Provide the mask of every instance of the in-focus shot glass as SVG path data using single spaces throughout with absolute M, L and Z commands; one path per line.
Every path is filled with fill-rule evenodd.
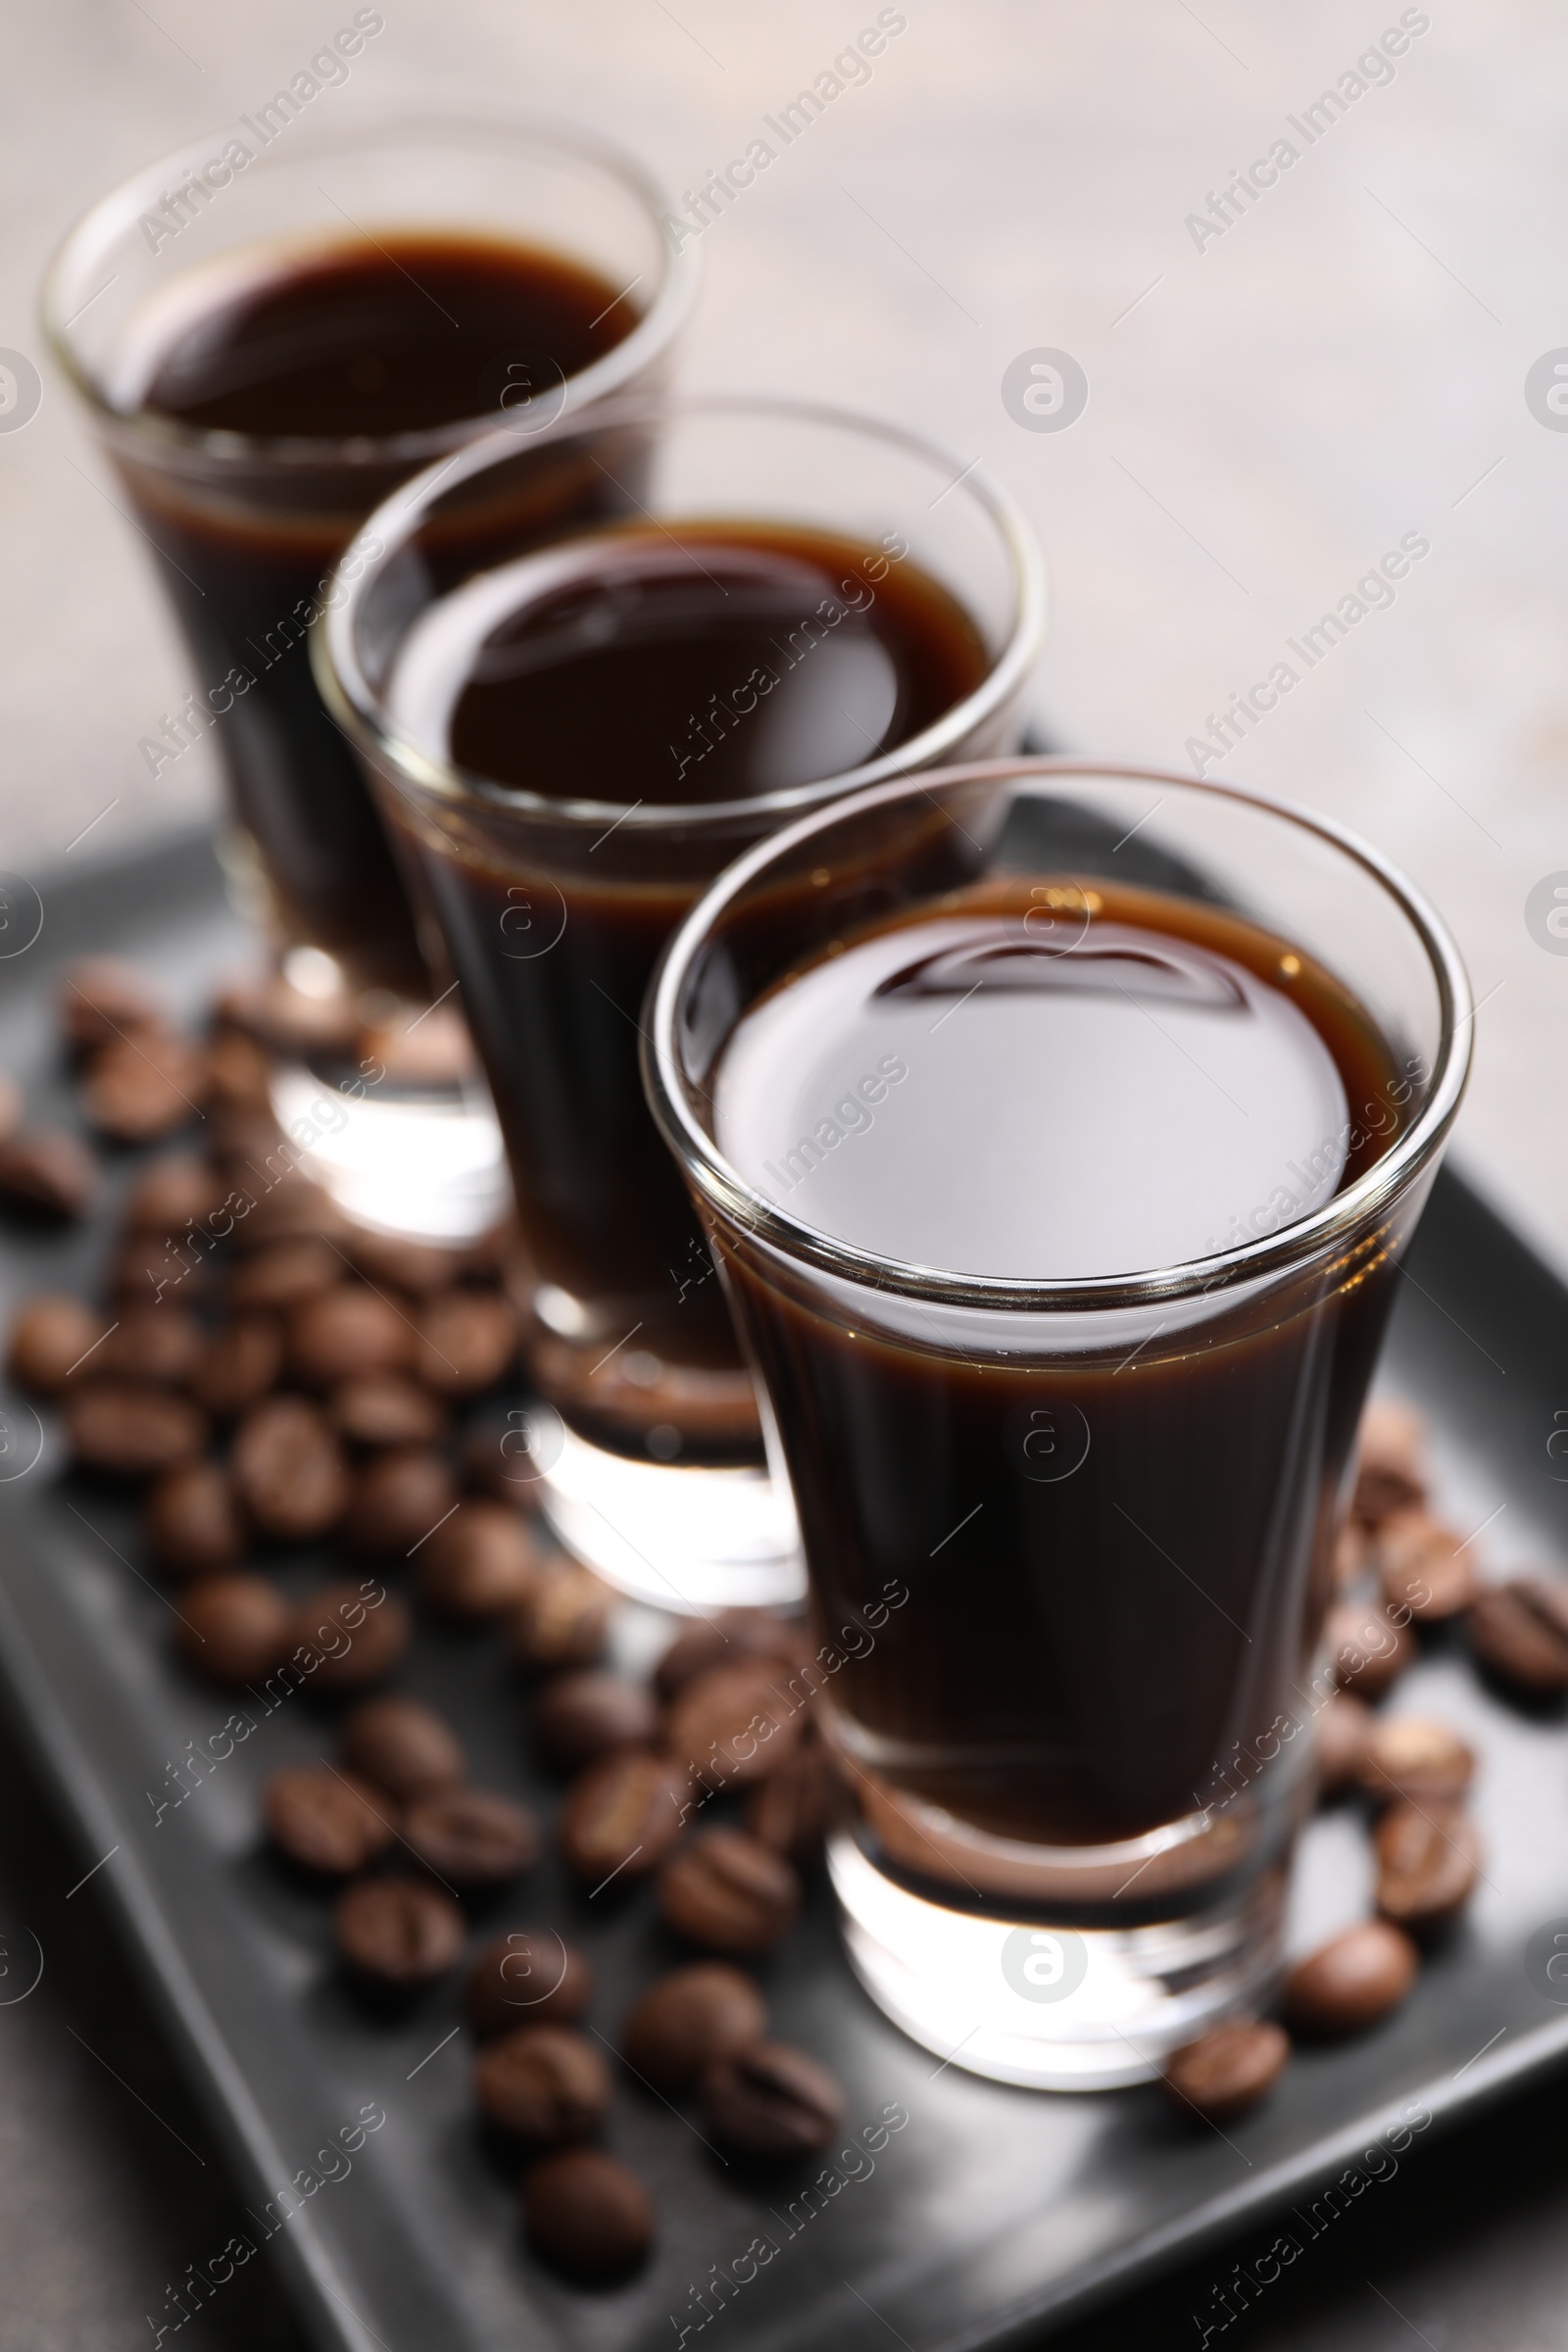
M 546 1408 L 517 1433 L 516 1477 L 533 1479 L 564 1541 L 623 1589 L 671 1608 L 798 1598 L 803 1580 L 789 1495 L 769 1479 L 758 1402 L 701 1230 L 643 1101 L 638 1062 L 644 991 L 667 934 L 725 862 L 784 821 L 858 785 L 1016 743 L 1021 693 L 1041 641 L 1045 598 L 1039 553 L 1015 506 L 963 460 L 879 421 L 775 400 L 715 399 L 624 404 L 521 444 L 500 435 L 409 485 L 373 515 L 349 555 L 357 575 L 318 642 L 327 700 L 380 780 L 387 822 L 412 853 L 440 924 L 507 1140 L 524 1256 L 518 1287 L 535 1326 L 532 1378 Z M 607 505 L 593 525 L 536 550 L 529 517 L 564 482 L 596 482 Z
M 822 1646 L 802 1678 L 841 1763 L 848 1803 L 830 1859 L 852 1960 L 874 1998 L 914 2037 L 962 2067 L 1018 2083 L 1090 2088 L 1139 2081 L 1221 2015 L 1260 1998 L 1276 1969 L 1293 1837 L 1311 1788 L 1315 1716 L 1333 1686 L 1318 1654 L 1349 1452 L 1399 1270 L 1466 1080 L 1471 999 L 1453 943 L 1427 904 L 1377 853 L 1326 820 L 1218 781 L 1060 760 L 988 763 L 883 786 L 814 812 L 738 859 L 681 923 L 646 1014 L 649 1098 L 712 1243 L 792 1479 Z
M 586 131 L 514 118 L 431 113 L 326 131 L 264 115 L 153 165 L 95 205 L 71 231 L 50 269 L 42 299 L 53 349 L 89 409 L 187 637 L 197 683 L 177 713 L 148 714 L 140 754 L 155 773 L 211 731 L 227 776 L 232 820 L 224 857 L 242 906 L 262 918 L 304 1004 L 296 1026 L 329 1040 L 315 1069 L 285 1068 L 274 1104 L 286 1131 L 328 1078 L 361 1065 L 352 1030 L 368 1029 L 379 1077 L 304 1159 L 349 1212 L 369 1223 L 457 1244 L 493 1224 L 506 1208 L 506 1175 L 494 1114 L 451 1014 L 419 1017 L 450 984 L 438 934 L 389 841 L 351 750 L 321 708 L 306 641 L 331 595 L 333 567 L 367 514 L 400 481 L 502 423 L 521 439 L 608 395 L 659 386 L 695 290 L 695 272 L 661 231 L 662 193 L 637 165 Z M 577 481 L 564 509 L 532 517 L 542 537 L 596 502 L 595 485 Z

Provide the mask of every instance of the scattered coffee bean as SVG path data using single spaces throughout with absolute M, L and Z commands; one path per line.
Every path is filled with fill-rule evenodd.
M 235 1435 L 230 1460 L 237 1493 L 262 1532 L 284 1541 L 306 1541 L 323 1535 L 341 1519 L 351 1496 L 351 1479 L 341 1448 L 318 1410 L 301 1398 L 281 1395 L 265 1400 L 244 1417 Z
M 335 1902 L 332 1918 L 334 1940 L 342 1957 L 357 1975 L 377 1984 L 408 1990 L 436 1981 L 456 1966 L 466 1939 L 466 1922 L 461 1908 L 449 1895 L 421 1881 L 373 1877 L 347 1887 Z
M 1405 1798 L 1425 1805 L 1458 1798 L 1471 1782 L 1477 1762 L 1473 1748 L 1447 1725 L 1413 1717 L 1372 1718 L 1356 1776 L 1367 1792 L 1379 1800 Z
M 356 1473 L 341 1539 L 352 1551 L 371 1556 L 389 1554 L 405 1557 L 423 1544 L 457 1506 L 456 1483 L 447 1462 L 429 1449 L 396 1450 L 375 1455 Z
M 587 1568 L 564 1562 L 542 1576 L 512 1615 L 513 1653 L 522 1666 L 543 1672 L 590 1664 L 603 1653 L 615 1599 L 610 1588 Z
M 1165 2064 L 1164 2079 L 1174 2096 L 1205 2119 L 1224 2119 L 1242 2113 L 1264 2096 L 1280 2076 L 1290 2056 L 1290 2036 L 1274 2022 L 1248 2019 L 1228 2021 L 1173 2052 Z
M 110 1285 L 117 1301 L 127 1304 L 193 1304 L 206 1293 L 210 1280 L 205 1244 L 188 1238 L 178 1239 L 140 1232 L 129 1234 L 117 1251 L 110 1270 Z
M 342 1261 L 333 1249 L 311 1233 L 251 1250 L 234 1264 L 227 1281 L 228 1303 L 236 1311 L 257 1308 L 288 1310 L 337 1285 L 343 1272 Z
M 1397 1512 L 1383 1524 L 1377 1542 L 1379 1578 L 1385 1602 L 1392 1608 L 1406 1607 L 1418 1623 L 1437 1623 L 1458 1614 L 1476 1595 L 1474 1554 L 1465 1547 L 1465 1539 L 1422 1510 Z
M 232 1181 L 250 1202 L 242 1223 L 236 1225 L 235 1239 L 241 1248 L 256 1250 L 287 1241 L 305 1239 L 339 1240 L 347 1235 L 346 1220 L 326 1194 L 295 1169 L 278 1178 L 269 1172 L 263 1177 L 251 1163 L 252 1153 L 232 1168 Z M 343 1277 L 343 1258 L 328 1250 L 319 1287 Z M 282 1298 L 249 1300 L 253 1303 L 283 1304 Z M 265 1164 L 270 1146 L 259 1155 Z
M 1394 1623 L 1380 1604 L 1343 1601 L 1330 1610 L 1325 1638 L 1338 1687 L 1370 1701 L 1382 1696 L 1416 1657 L 1417 1645 L 1407 1627 Z
M 370 1375 L 341 1383 L 327 1399 L 328 1417 L 340 1436 L 352 1444 L 374 1449 L 430 1444 L 441 1435 L 448 1421 L 444 1406 L 426 1391 L 396 1375 Z
M 369 1283 L 421 1298 L 452 1286 L 463 1266 L 457 1250 L 357 1229 L 344 1244 L 352 1264 Z
M 467 1772 L 463 1751 L 452 1730 L 434 1710 L 415 1697 L 399 1693 L 374 1696 L 358 1703 L 344 1718 L 338 1734 L 342 1760 L 367 1780 L 377 1784 L 404 1805 L 462 1785 Z
M 47 1220 L 76 1220 L 86 1215 L 97 1200 L 102 1180 L 97 1162 L 76 1138 L 61 1130 L 38 1128 L 0 1140 L 0 1204 L 23 1215 Z
M 1441 1801 L 1415 1803 L 1401 1799 L 1380 1817 L 1372 1837 L 1378 1871 L 1375 1901 L 1381 1916 L 1414 1933 L 1441 1926 L 1456 1915 L 1472 1893 L 1480 1873 L 1480 1842 L 1473 1823 L 1460 1806 Z
M 140 1144 L 168 1135 L 198 1115 L 206 1076 L 203 1056 L 186 1041 L 169 1032 L 145 1030 L 138 1036 L 114 1039 L 94 1052 L 82 1079 L 81 1102 L 84 1116 L 99 1133 L 121 1143 Z
M 60 973 L 59 1009 L 60 1029 L 68 1049 L 78 1053 L 93 1050 L 122 1035 L 162 1028 L 166 1017 L 162 1002 L 138 967 L 126 959 L 105 955 L 76 957 Z
M 352 996 L 342 990 L 319 998 L 296 989 L 278 973 L 259 980 L 238 981 L 225 988 L 217 999 L 214 1014 L 220 1023 L 252 1036 L 273 1053 L 303 1059 L 317 1054 L 331 1059 L 351 1056 L 360 1028 Z
M 225 1467 L 212 1460 L 197 1460 L 166 1472 L 147 1490 L 144 1524 L 154 1561 L 165 1573 L 174 1576 L 204 1574 L 230 1566 L 241 1554 L 245 1533 Z
M 471 1622 L 511 1614 L 533 1596 L 546 1571 L 536 1540 L 515 1511 L 499 1501 L 467 1500 L 431 1538 L 417 1561 L 421 1596 L 434 1611 Z
M 454 1004 L 428 1006 L 411 1019 L 405 1006 L 388 1020 L 368 1026 L 356 1042 L 360 1062 L 379 1061 L 396 1087 L 459 1086 L 478 1071 L 468 1028 Z
M 163 1237 L 183 1235 L 190 1226 L 203 1227 L 224 1207 L 227 1196 L 224 1185 L 208 1161 L 191 1153 L 162 1157 L 146 1170 L 128 1192 L 122 1213 L 125 1230 Z
M 208 1341 L 190 1379 L 191 1394 L 200 1404 L 217 1418 L 229 1419 L 244 1413 L 270 1394 L 280 1376 L 283 1358 L 283 1334 L 277 1316 L 263 1311 L 239 1314 Z
M 236 1029 L 224 1029 L 207 1043 L 204 1058 L 206 1100 L 210 1109 L 222 1117 L 238 1113 L 270 1118 L 271 1058 L 252 1040 Z
M 815 2153 L 825 2148 L 843 2124 L 845 2105 L 842 2090 L 831 2073 L 804 2052 L 783 2042 L 759 2041 L 708 2065 L 698 2079 L 697 2091 L 703 2117 L 715 2136 L 736 2150 L 761 2157 L 780 2159 Z
M 69 1377 L 79 1367 L 89 1375 L 100 1367 L 101 1346 L 114 1318 L 87 1307 L 71 1295 L 44 1293 L 24 1300 L 11 1327 L 6 1367 L 15 1384 L 37 1395 L 54 1397 L 64 1390 Z
M 696 1676 L 717 1666 L 734 1664 L 749 1658 L 770 1658 L 794 1669 L 808 1657 L 812 1646 L 808 1631 L 802 1624 L 761 1609 L 737 1608 L 718 1611 L 711 1619 L 694 1619 L 674 1640 L 659 1661 L 654 1678 L 659 1694 L 668 1701 Z
M 647 1749 L 625 1748 L 612 1751 L 579 1775 L 570 1788 L 558 1822 L 559 1842 L 567 1867 L 594 1889 L 611 1877 L 636 1879 L 657 1868 L 673 1847 L 688 1810 L 691 1794 L 688 1774 L 672 1757 Z
M 541 2022 L 521 2025 L 490 2041 L 477 2057 L 473 2080 L 478 2105 L 489 2120 L 515 2137 L 546 2145 L 580 2140 L 593 2132 L 610 2106 L 611 2086 L 607 2066 L 592 2042 L 569 2026 Z
M 384 1793 L 349 1775 L 324 1767 L 287 1768 L 271 1773 L 262 1786 L 261 1806 L 264 1822 L 275 1844 L 290 1860 L 318 1875 L 346 1877 L 361 1870 L 386 1850 L 396 1835 Z
M 463 1446 L 463 1466 L 466 1483 L 477 1492 L 496 1498 L 520 1511 L 532 1512 L 537 1506 L 539 1466 L 531 1450 L 532 1442 L 525 1416 L 521 1422 L 508 1411 L 492 1408 L 481 1413 L 468 1424 Z
M 507 1372 L 516 1353 L 518 1333 L 515 1312 L 498 1294 L 462 1288 L 431 1299 L 417 1317 L 418 1336 L 415 1366 L 417 1376 L 440 1395 L 455 1396 L 473 1396 L 497 1382 Z
M 787 1856 L 797 1867 L 808 1867 L 821 1852 L 836 1790 L 836 1780 L 829 1754 L 815 1741 L 802 1742 L 780 1767 L 751 1792 L 744 1813 L 745 1828 L 754 1837 Z
M 707 1949 L 741 1956 L 766 1951 L 782 1939 L 795 1919 L 801 1900 L 801 1884 L 792 1866 L 770 1847 L 737 1831 L 715 1827 L 676 1852 L 663 1864 L 658 1884 L 659 1908 L 666 1926 L 689 1941 Z
M 594 1973 L 586 1958 L 553 1930 L 516 1930 L 490 1939 L 478 1953 L 468 1979 L 466 1997 L 466 2016 L 477 2034 L 484 2037 L 533 2021 L 573 2025 L 587 2009 L 594 1987 Z
M 666 1733 L 668 1746 L 711 1788 L 756 1783 L 780 1768 L 799 1740 L 806 1724 L 806 1686 L 789 1686 L 782 1665 L 773 1659 L 754 1658 L 709 1669 L 684 1684 L 670 1704 Z
M 284 1662 L 292 1645 L 293 1613 L 281 1592 L 264 1578 L 246 1575 L 215 1574 L 202 1576 L 182 1592 L 179 1605 L 180 1627 L 174 1638 L 187 1662 L 217 1682 L 239 1687 L 265 1678 Z
M 201 1325 L 186 1309 L 166 1300 L 158 1304 L 142 1303 L 123 1306 L 116 1328 L 92 1361 L 101 1373 L 133 1381 L 179 1388 L 191 1383 L 206 1350 L 206 1339 Z
M 654 2234 L 653 2213 L 647 2193 L 635 2176 L 618 2160 L 596 2148 L 570 2147 L 550 2155 L 527 2169 L 520 2186 L 522 2212 L 529 2242 L 540 2257 L 568 2276 L 586 2282 L 612 2282 L 628 2277 L 645 2259 Z
M 1419 1957 L 1414 1943 L 1401 1929 L 1383 1919 L 1364 1921 L 1341 1933 L 1294 1968 L 1285 1980 L 1284 1998 L 1288 2021 L 1300 2030 L 1325 2037 L 1363 2031 L 1389 2014 L 1407 1996 L 1419 1970 Z
M 288 1349 L 290 1370 L 304 1385 L 324 1390 L 352 1377 L 401 1371 L 411 1359 L 413 1337 L 411 1324 L 392 1302 L 365 1285 L 343 1282 L 297 1304 L 288 1315 Z
M 660 1715 L 657 1703 L 645 1687 L 617 1674 L 591 1668 L 563 1673 L 548 1681 L 535 1697 L 531 1712 L 532 1741 L 539 1755 L 549 1766 L 573 1772 L 613 1749 L 646 1744 L 657 1737 Z
M 343 1582 L 325 1586 L 299 1603 L 293 1617 L 293 1643 L 318 1652 L 318 1662 L 310 1675 L 313 1690 L 327 1694 L 363 1690 L 385 1678 L 408 1652 L 412 1630 L 407 1606 L 371 1578 L 361 1583 Z
M 207 1439 L 207 1420 L 194 1405 L 181 1396 L 122 1380 L 96 1380 L 85 1386 L 74 1385 L 65 1403 L 65 1431 L 74 1457 L 80 1465 L 112 1476 L 127 1478 L 148 1477 L 199 1456 Z
M 1426 1435 L 1420 1417 L 1407 1407 L 1382 1400 L 1373 1400 L 1364 1413 L 1359 1436 L 1353 1508 L 1355 1516 L 1367 1527 L 1375 1530 L 1396 1512 L 1423 1506 L 1427 1495 L 1421 1467 Z
M 1362 1700 L 1341 1691 L 1326 1703 L 1316 1717 L 1318 1791 L 1323 1798 L 1335 1798 L 1357 1785 L 1375 1717 Z
M 706 2068 L 763 2040 L 767 2028 L 766 2006 L 753 1979 L 722 1962 L 700 1962 L 681 1967 L 661 1979 L 645 1992 L 625 2019 L 619 2046 L 630 2068 L 658 2091 L 670 2095 L 686 2090 Z
M 539 1834 L 533 1815 L 520 1805 L 494 1791 L 462 1788 L 420 1799 L 410 1808 L 405 1827 L 406 1839 L 419 1860 L 437 1877 L 462 1889 L 476 1889 L 505 1883 L 532 1867 L 539 1854 Z
M 1523 1693 L 1538 1697 L 1557 1696 L 1568 1690 L 1568 1589 L 1554 1580 L 1526 1576 L 1482 1592 L 1466 1614 L 1465 1629 L 1471 1649 L 1485 1667 Z

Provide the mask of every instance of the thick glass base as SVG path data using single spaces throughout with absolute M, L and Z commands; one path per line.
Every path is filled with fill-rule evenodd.
M 398 1088 L 390 1078 L 356 1099 L 325 1083 L 303 1063 L 282 1062 L 273 1076 L 270 1092 L 274 1116 L 294 1147 L 301 1173 L 320 1186 L 349 1219 L 371 1230 L 440 1246 L 463 1247 L 493 1231 L 510 1212 L 512 1196 L 499 1126 L 482 1081 L 472 1079 L 449 1088 Z
M 839 1834 L 830 1844 L 829 1862 L 851 1963 L 872 1998 L 905 2032 L 947 2063 L 1008 2083 L 1057 2090 L 1109 2089 L 1154 2078 L 1168 2055 L 1228 2014 L 1258 2004 L 1278 1971 L 1284 1913 L 1284 1872 L 1262 1872 L 1217 1906 L 1169 1921 L 1117 1928 L 1058 1928 L 951 1909 L 906 1890 L 875 1868 L 849 1834 Z
M 532 1489 L 548 1521 L 566 1547 L 617 1589 L 657 1607 L 691 1615 L 733 1606 L 791 1607 L 805 1595 L 806 1579 L 792 1498 L 763 1469 L 666 1465 L 631 1459 L 591 1445 L 551 1414 L 556 1427 L 538 1453 L 549 1462 Z

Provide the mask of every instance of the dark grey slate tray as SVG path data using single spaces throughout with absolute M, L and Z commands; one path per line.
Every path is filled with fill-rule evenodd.
M 638 2281 L 610 2293 L 573 2291 L 531 2261 L 518 2238 L 508 2180 L 475 2134 L 456 1991 L 437 1991 L 394 2025 L 359 2010 L 337 1984 L 324 1907 L 275 1872 L 257 1839 L 254 1788 L 277 1763 L 314 1757 L 327 1744 L 325 1721 L 298 1699 L 267 1719 L 188 1802 L 153 1821 L 170 1765 L 230 1712 L 172 1663 L 165 1601 L 125 1564 L 136 1556 L 132 1512 L 103 1491 L 60 1479 L 53 1437 L 7 1396 L 13 1446 L 0 1464 L 0 1674 L 6 1698 L 79 1828 L 236 2180 L 232 2231 L 281 2258 L 313 2339 L 386 2352 L 495 2352 L 523 2342 L 565 2352 L 640 2352 L 695 2340 L 710 2326 L 752 2352 L 878 2342 L 889 2331 L 915 2352 L 1038 2339 L 1051 2323 L 1255 2224 L 1259 2254 L 1280 2229 L 1304 2245 L 1329 2209 L 1315 2204 L 1325 2180 L 1365 2179 L 1408 2129 L 1439 2130 L 1568 2052 L 1568 2016 L 1526 1969 L 1530 1937 L 1549 1921 L 1568 1923 L 1568 1733 L 1558 1715 L 1523 1715 L 1481 1686 L 1455 1647 L 1434 1646 L 1400 1688 L 1397 1704 L 1456 1720 L 1483 1751 L 1477 1800 L 1488 1874 L 1467 1922 L 1431 1963 L 1405 2011 L 1365 2042 L 1299 2055 L 1273 2101 L 1221 2134 L 1178 2115 L 1154 2089 L 1054 2098 L 1000 2087 L 939 2064 L 893 2030 L 860 1994 L 818 1887 L 801 1929 L 763 1972 L 779 2031 L 826 2056 L 848 2088 L 847 2154 L 780 2176 L 722 2165 L 687 2123 L 627 2084 L 618 2091 L 609 2137 L 654 2186 L 661 2213 L 660 2251 Z M 1445 1507 L 1495 1566 L 1568 1566 L 1568 1491 L 1546 1446 L 1568 1410 L 1568 1293 L 1457 1175 L 1440 1181 L 1403 1286 L 1384 1376 L 1431 1416 Z M 0 962 L 0 1063 L 26 1084 L 35 1113 L 69 1110 L 52 1044 L 51 972 L 67 955 L 111 946 L 136 956 L 190 998 L 245 953 L 205 838 L 181 837 L 100 868 L 38 878 L 45 922 L 26 953 Z M 519 1740 L 518 1698 L 493 1641 L 426 1629 L 406 1680 L 460 1721 L 478 1776 L 550 1809 Z M 475 1930 L 554 1922 L 590 1949 L 601 1974 L 593 2024 L 611 2037 L 636 1987 L 670 1958 L 646 1897 L 586 1901 L 550 1865 Z M 1364 1905 L 1365 1840 L 1348 1818 L 1320 1819 L 1306 1837 L 1297 1897 L 1296 1941 L 1305 1944 Z M 102 1235 L 0 1237 L 0 1317 L 24 1290 L 91 1281 Z M 368 2107 L 386 2120 L 282 2225 L 267 2212 Z M 188 2259 L 224 2270 L 222 2245 L 192 2240 Z M 653 1629 L 633 1613 L 623 1640 L 647 1643 Z M 285 1572 L 304 1586 L 323 1563 L 300 1560 Z

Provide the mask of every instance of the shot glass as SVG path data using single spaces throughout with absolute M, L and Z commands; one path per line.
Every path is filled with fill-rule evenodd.
M 911 2036 L 960 2067 L 1019 2084 L 1090 2089 L 1142 2080 L 1213 2022 L 1265 1996 L 1277 1968 L 1293 1838 L 1310 1793 L 1315 1716 L 1334 1687 L 1319 1649 L 1353 1436 L 1407 1246 L 1459 1102 L 1469 1062 L 1470 994 L 1453 943 L 1431 907 L 1376 852 L 1325 819 L 1224 782 L 1058 759 L 976 764 L 857 793 L 748 851 L 674 933 L 650 999 L 644 1067 L 653 1111 L 690 1189 L 769 1406 L 797 1504 L 821 1647 L 796 1683 L 832 1742 L 846 1795 L 830 1862 L 851 1959 L 872 1996 Z M 1287 1047 L 1327 1104 L 1323 1127 L 1264 1183 Z M 1198 1233 L 1185 1258 L 1118 1243 L 1104 1199 L 1075 1199 L 1052 1163 L 1090 1168 L 1142 1233 Z M 1195 1137 L 1222 1164 L 1235 1149 L 1237 1199 L 1195 1203 L 1182 1190 Z M 1249 1086 L 1218 1058 L 1228 1024 L 1254 1057 Z M 1102 1041 L 1065 1075 L 1070 1042 Z
M 1045 625 L 1042 563 L 1013 502 L 962 460 L 889 424 L 766 398 L 618 404 L 586 422 L 554 424 L 524 448 L 501 435 L 411 484 L 368 519 L 357 575 L 318 643 L 328 704 L 381 781 L 383 811 L 420 866 L 508 1140 L 523 1254 L 516 1281 L 536 1328 L 530 1366 L 541 1408 L 519 1431 L 508 1475 L 536 1480 L 543 1507 L 567 1544 L 623 1590 L 686 1611 L 797 1599 L 804 1585 L 789 1495 L 767 1472 L 765 1428 L 701 1232 L 645 1106 L 638 1066 L 642 995 L 668 933 L 727 860 L 792 816 L 866 782 L 1016 743 L 1021 698 Z M 558 578 L 589 582 L 616 545 L 612 521 L 673 546 L 682 532 L 824 531 L 868 551 L 860 607 L 918 572 L 973 628 L 974 684 L 912 733 L 821 774 L 796 741 L 797 781 L 744 798 L 700 800 L 681 779 L 702 761 L 696 712 L 686 749 L 614 771 L 612 799 L 574 785 L 569 741 L 529 790 L 457 765 L 413 707 L 450 625 L 490 599 L 497 613 Z M 530 556 L 527 517 L 544 484 L 589 475 L 616 510 L 544 556 Z M 761 725 L 754 686 L 722 723 Z M 819 666 L 842 659 L 829 619 L 812 653 Z M 487 567 L 476 573 L 463 551 L 483 530 Z M 824 704 L 835 736 L 844 738 L 836 692 Z
M 227 781 L 230 822 L 222 853 L 236 901 L 265 927 L 287 980 L 316 1002 L 340 1000 L 348 1026 L 360 1009 L 376 1033 L 381 1079 L 349 1102 L 344 1125 L 302 1152 L 303 1162 L 350 1213 L 369 1224 L 458 1244 L 494 1224 L 508 1204 L 500 1138 L 481 1079 L 463 1075 L 463 1040 L 445 1057 L 433 1049 L 451 1020 L 414 1026 L 450 983 L 438 933 L 384 829 L 351 750 L 324 713 L 307 653 L 346 542 L 394 485 L 503 422 L 519 438 L 609 396 L 660 386 L 696 289 L 693 256 L 674 253 L 660 224 L 666 201 L 640 166 L 586 130 L 526 118 L 435 112 L 327 129 L 294 120 L 303 103 L 285 92 L 258 117 L 155 163 L 98 202 L 72 229 L 47 272 L 42 311 L 55 355 L 87 407 L 188 641 L 196 686 L 177 712 L 148 719 L 139 754 L 154 773 L 211 733 Z M 370 258 L 415 237 L 569 268 L 609 290 L 586 340 L 592 356 L 568 376 L 546 351 L 472 350 L 473 367 L 417 427 L 403 428 L 389 408 L 408 321 L 366 331 L 366 422 L 290 416 L 274 429 L 213 429 L 152 405 L 163 352 L 258 287 L 337 259 Z M 289 1131 L 335 1066 L 285 1065 L 275 1099 L 280 1124 Z M 406 304 L 438 298 L 407 270 Z M 314 332 L 342 335 L 327 304 Z M 563 517 L 540 514 L 541 535 Z

